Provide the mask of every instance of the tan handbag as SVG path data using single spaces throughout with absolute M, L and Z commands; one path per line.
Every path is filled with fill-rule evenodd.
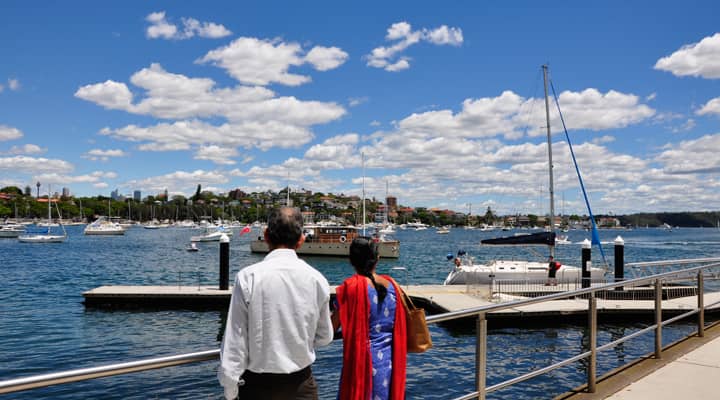
M 426 351 L 432 347 L 432 342 L 429 330 L 426 322 L 424 309 L 415 307 L 409 296 L 402 290 L 402 302 L 406 312 L 407 344 L 407 352 L 412 353 L 421 353 Z

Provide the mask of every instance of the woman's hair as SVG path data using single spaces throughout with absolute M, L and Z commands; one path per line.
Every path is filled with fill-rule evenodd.
M 387 288 L 375 281 L 372 273 L 379 259 L 379 248 L 378 243 L 371 238 L 367 237 L 357 237 L 351 242 L 349 255 L 351 263 L 358 274 L 370 278 L 378 294 L 379 299 L 378 304 L 382 303 L 387 293 Z

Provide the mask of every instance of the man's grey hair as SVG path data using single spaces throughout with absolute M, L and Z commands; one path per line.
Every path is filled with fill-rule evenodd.
M 280 246 L 290 248 L 295 248 L 300 239 L 302 234 L 303 224 L 302 216 L 299 209 L 290 207 L 280 207 L 272 210 L 268 219 L 267 234 L 267 240 L 271 246 Z

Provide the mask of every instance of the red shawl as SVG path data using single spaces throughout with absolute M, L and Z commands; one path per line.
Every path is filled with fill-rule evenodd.
M 370 351 L 369 328 L 369 316 L 368 281 L 366 277 L 356 274 L 343 282 L 336 290 L 343 341 L 343 363 L 339 400 L 366 400 L 370 398 L 372 387 L 372 361 Z M 392 355 L 392 374 L 390 392 L 390 400 L 404 400 L 405 396 L 406 366 L 407 348 L 406 315 L 401 298 L 401 290 L 391 277 L 383 275 L 394 287 L 397 298 L 397 302 L 393 332 Z

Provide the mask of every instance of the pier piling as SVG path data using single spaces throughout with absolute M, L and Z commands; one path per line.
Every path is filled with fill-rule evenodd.
M 624 241 L 621 236 L 618 235 L 614 241 L 614 272 L 615 282 L 624 281 Z M 625 289 L 622 287 L 616 287 L 614 291 L 622 291 Z
M 220 239 L 220 243 L 219 247 L 220 251 L 219 262 L 219 290 L 228 290 L 229 278 L 229 241 L 230 243 L 229 237 L 225 234 L 223 234 Z
M 590 287 L 591 281 L 591 275 L 590 271 L 591 265 L 591 243 L 587 238 L 582 242 L 581 259 L 582 287 L 582 288 L 586 288 Z

